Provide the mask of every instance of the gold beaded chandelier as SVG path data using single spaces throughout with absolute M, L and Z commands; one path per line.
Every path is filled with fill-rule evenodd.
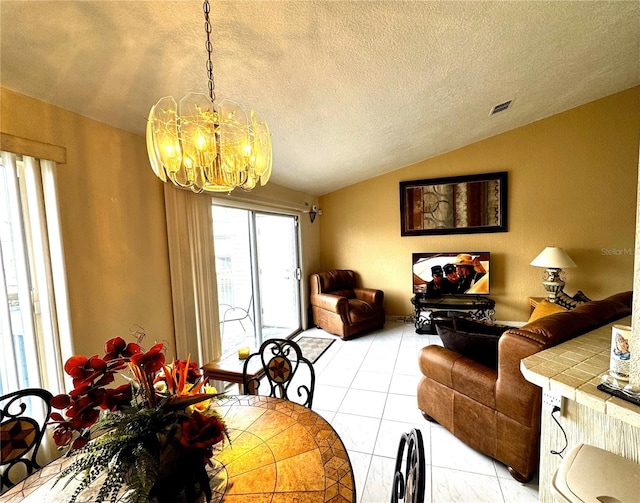
M 150 110 L 146 131 L 147 149 L 152 169 L 160 179 L 197 193 L 204 191 L 213 192 L 229 192 L 237 187 L 249 191 L 256 187 L 258 179 L 263 186 L 269 181 L 272 165 L 271 137 L 267 124 L 256 111 L 250 110 L 247 114 L 239 103 L 225 99 L 215 104 L 214 80 L 211 59 L 212 45 L 210 41 L 211 27 L 209 16 L 210 9 L 209 0 L 205 0 L 203 6 L 205 21 L 208 82 L 209 95 L 198 93 L 189 93 L 177 103 L 172 97 L 163 97 Z

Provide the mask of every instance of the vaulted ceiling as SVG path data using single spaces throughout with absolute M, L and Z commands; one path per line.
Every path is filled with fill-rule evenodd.
M 274 164 L 272 181 L 287 187 L 320 195 L 512 129 L 640 84 L 640 1 L 567 2 L 563 1 L 345 1 L 323 0 L 295 1 L 212 1 L 211 12 L 215 96 L 251 105 L 267 120 L 272 132 Z M 1 36 L 1 86 L 143 136 L 149 108 L 165 95 L 179 99 L 190 92 L 207 93 L 205 36 L 201 1 L 0 1 Z M 491 107 L 511 99 L 514 103 L 505 111 L 490 117 Z

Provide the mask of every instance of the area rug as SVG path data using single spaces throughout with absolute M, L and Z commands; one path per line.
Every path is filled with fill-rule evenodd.
M 312 337 L 302 337 L 296 341 L 302 351 L 303 356 L 313 363 L 315 363 L 320 356 L 335 342 L 335 339 Z

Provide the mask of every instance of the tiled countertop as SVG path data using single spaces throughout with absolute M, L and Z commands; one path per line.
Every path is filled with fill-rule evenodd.
M 601 376 L 609 371 L 612 326 L 616 324 L 631 325 L 631 317 L 629 316 L 556 346 L 533 355 L 522 360 L 520 366 L 523 376 L 530 382 L 553 394 L 561 396 L 628 423 L 636 427 L 640 427 L 640 407 L 597 389 L 597 385 L 601 383 Z

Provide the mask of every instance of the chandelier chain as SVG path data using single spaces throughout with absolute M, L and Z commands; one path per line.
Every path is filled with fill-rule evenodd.
M 203 8 L 205 21 L 204 25 L 207 38 L 205 45 L 208 57 L 206 67 L 207 68 L 209 96 L 213 104 L 215 98 L 213 70 L 211 55 L 212 51 L 212 45 L 210 40 L 211 30 L 211 25 L 209 16 L 210 12 L 210 7 L 209 0 L 205 0 L 203 4 Z

